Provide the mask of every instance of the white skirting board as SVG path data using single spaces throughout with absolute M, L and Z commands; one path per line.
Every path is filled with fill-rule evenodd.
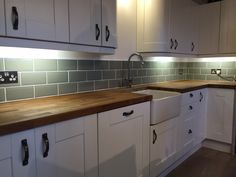
M 205 139 L 202 144 L 203 146 L 204 147 L 205 147 L 219 151 L 225 152 L 227 153 L 231 153 L 232 151 L 232 145 L 227 143 L 224 143 L 208 139 Z

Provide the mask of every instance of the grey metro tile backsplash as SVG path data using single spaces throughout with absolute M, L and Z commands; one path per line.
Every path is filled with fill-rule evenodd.
M 127 61 L 97 60 L 73 60 L 69 59 L 67 60 L 31 59 L 0 59 L 0 71 L 9 70 L 16 70 L 19 74 L 19 84 L 0 85 L 0 102 L 12 101 L 22 99 L 32 99 L 40 97 L 69 94 L 112 88 L 122 87 L 122 83 L 127 76 L 127 68 L 128 64 Z M 211 74 L 211 69 L 222 69 L 222 74 L 228 76 L 232 76 L 236 75 L 236 62 L 167 62 L 145 61 L 143 67 L 139 61 L 133 61 L 131 64 L 131 76 L 134 84 L 143 84 L 148 83 L 190 79 L 195 80 L 221 80 L 218 76 Z

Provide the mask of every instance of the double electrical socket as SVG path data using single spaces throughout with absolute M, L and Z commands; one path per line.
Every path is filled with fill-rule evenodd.
M 18 75 L 17 71 L 1 71 L 0 74 L 0 84 L 9 84 L 18 83 Z
M 222 69 L 211 69 L 211 74 L 215 74 L 220 75 L 222 73 L 221 70 Z

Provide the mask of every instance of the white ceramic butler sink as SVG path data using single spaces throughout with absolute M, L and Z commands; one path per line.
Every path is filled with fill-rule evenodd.
M 134 92 L 135 93 L 152 95 L 153 96 L 153 100 L 151 102 L 151 124 L 156 124 L 175 117 L 179 116 L 180 112 L 181 98 L 181 94 L 176 92 L 163 91 L 159 90 L 143 90 Z

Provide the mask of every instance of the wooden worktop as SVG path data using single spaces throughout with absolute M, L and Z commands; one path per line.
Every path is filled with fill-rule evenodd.
M 169 81 L 171 82 L 166 82 L 154 84 L 136 86 L 130 89 L 124 89 L 124 88 L 105 91 L 101 91 L 86 93 L 82 93 L 64 96 L 58 96 L 47 98 L 43 98 L 31 100 L 20 101 L 8 103 L 4 103 L 0 104 L 0 135 L 3 135 L 25 130 L 45 125 L 88 115 L 106 111 L 130 105 L 153 100 L 152 99 L 152 96 L 148 95 L 137 94 L 131 93 L 131 91 L 143 89 L 155 89 L 173 91 L 180 92 L 182 93 L 199 89 L 204 88 L 221 88 L 236 89 L 236 84 L 232 82 L 201 81 Z
M 139 103 L 152 100 L 152 96 L 148 95 L 144 95 L 136 94 L 129 92 L 118 90 L 113 90 L 109 91 L 102 91 L 87 93 L 82 93 L 71 95 L 37 99 L 32 100 L 20 101 L 9 103 L 4 103 L 0 104 L 0 135 L 8 134 L 45 125 L 53 123 L 83 116 L 101 112 L 117 108 Z
M 185 80 L 183 81 L 172 81 L 148 85 L 146 88 L 153 89 L 161 90 L 174 91 L 178 92 L 183 93 L 199 89 L 206 88 L 219 88 L 232 89 L 236 89 L 236 83 L 232 82 L 218 81 L 207 81 L 195 80 L 197 81 L 191 80 Z

